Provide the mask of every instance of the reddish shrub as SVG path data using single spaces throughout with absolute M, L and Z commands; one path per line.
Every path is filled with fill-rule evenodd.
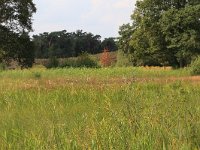
M 111 65 L 111 57 L 109 53 L 109 50 L 108 49 L 104 49 L 102 54 L 100 58 L 101 65 L 104 67 L 107 67 Z

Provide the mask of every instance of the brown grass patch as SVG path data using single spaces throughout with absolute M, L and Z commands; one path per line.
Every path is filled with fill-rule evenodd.
M 121 87 L 129 85 L 133 83 L 147 83 L 151 82 L 152 83 L 165 84 L 172 83 L 178 81 L 189 84 L 200 84 L 200 76 L 190 76 L 188 77 L 168 77 L 162 78 L 164 77 L 158 78 L 117 78 L 117 77 L 101 79 L 93 77 L 89 78 L 66 78 L 68 77 L 62 78 L 57 78 L 49 79 L 45 78 L 37 79 L 24 79 L 16 80 L 8 78 L 3 78 L 5 79 L 0 80 L 0 89 L 11 90 L 16 90 L 20 89 L 24 90 L 33 89 L 40 89 L 42 88 L 46 90 L 54 89 L 59 88 L 68 88 L 72 87 L 81 88 L 92 88 L 102 90 L 106 88 L 121 88 Z

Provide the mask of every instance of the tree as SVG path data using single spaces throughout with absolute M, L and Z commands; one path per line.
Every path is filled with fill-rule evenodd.
M 128 50 L 132 57 L 136 65 L 169 65 L 183 67 L 190 63 L 193 56 L 200 53 L 200 49 L 199 44 L 200 42 L 199 37 L 200 33 L 199 30 L 200 22 L 199 17 L 200 19 L 199 7 L 200 1 L 194 0 L 164 0 L 145 0 L 141 1 L 137 1 L 135 10 L 131 17 L 133 21 L 133 28 L 128 30 L 132 33 L 129 41 L 126 45 L 130 50 L 130 46 L 133 50 L 132 51 Z M 127 38 L 122 38 L 122 40 L 127 40 Z
M 132 56 L 132 53 L 133 55 L 135 49 L 130 44 L 131 38 L 132 40 L 132 35 L 134 32 L 134 26 L 129 24 L 129 23 L 127 24 L 122 24 L 124 25 L 120 26 L 119 31 L 119 35 L 121 36 L 119 36 L 117 44 L 118 44 L 118 49 L 117 62 L 117 66 L 127 66 L 131 64 L 136 65 L 135 59 L 130 57 Z
M 119 32 L 120 37 L 118 39 L 118 49 L 124 51 L 126 53 L 132 53 L 134 49 L 132 48 L 134 47 L 130 46 L 130 41 L 132 37 L 132 35 L 134 31 L 134 29 L 132 25 L 128 24 L 125 24 L 121 26 L 120 25 Z
M 115 40 L 115 38 L 106 38 L 102 41 L 101 46 L 104 50 L 104 48 L 111 50 L 109 51 L 114 51 L 118 50 L 117 44 Z
M 174 53 L 180 67 L 184 67 L 192 61 L 193 56 L 200 54 L 200 5 L 194 5 L 196 6 L 189 5 L 184 8 L 180 9 L 170 8 L 167 12 L 163 13 L 161 20 L 160 18 L 161 29 L 165 36 L 165 39 L 167 43 L 167 48 Z
M 10 31 L 21 33 L 25 31 L 31 31 L 32 29 L 32 22 L 31 17 L 32 19 L 32 14 L 36 12 L 36 8 L 32 0 L 1 0 L 0 3 L 0 26 L 6 28 Z
M 18 39 L 18 48 L 17 52 L 18 51 L 16 55 L 16 60 L 20 63 L 18 64 L 22 67 L 20 68 L 27 68 L 32 67 L 34 60 L 34 44 L 30 39 L 29 35 L 27 33 L 23 33 Z
M 27 54 L 32 54 L 34 53 L 29 53 L 30 51 L 28 50 L 33 50 L 33 48 L 29 37 L 28 36 L 28 32 L 32 31 L 32 22 L 31 17 L 32 19 L 32 14 L 36 12 L 36 8 L 32 0 L 1 0 L 0 3 L 0 37 L 1 35 L 0 41 L 1 61 L 5 60 L 7 61 L 13 59 L 18 60 L 22 60 L 22 59 L 26 60 L 25 55 L 21 53 L 24 52 Z M 23 63 L 27 61 L 18 61 L 20 65 L 27 66 Z M 21 58 L 22 55 L 25 58 Z M 30 67 L 30 64 L 26 65 Z M 26 45 L 21 45 L 19 44 L 24 44 Z M 32 61 L 31 63 L 33 63 L 31 58 L 30 60 Z M 26 50 L 24 49 L 26 46 Z
M 142 1 L 138 1 L 136 5 L 136 8 L 132 16 L 131 16 L 133 21 L 134 29 L 130 43 L 130 44 L 135 50 L 132 57 L 137 65 L 169 65 L 169 61 L 168 60 L 169 56 L 167 56 L 166 42 L 165 42 L 163 33 L 162 33 L 160 28 L 159 19 L 161 15 L 161 12 L 165 10 L 166 9 L 166 5 L 162 5 L 167 1 L 151 0 L 146 0 Z

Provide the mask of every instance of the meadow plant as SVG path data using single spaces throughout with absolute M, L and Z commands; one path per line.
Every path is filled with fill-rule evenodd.
M 191 75 L 200 75 L 200 56 L 198 57 L 194 60 L 190 66 L 191 71 Z
M 111 58 L 109 52 L 109 50 L 105 48 L 103 51 L 103 52 L 100 58 L 101 65 L 104 67 L 108 67 L 111 66 Z

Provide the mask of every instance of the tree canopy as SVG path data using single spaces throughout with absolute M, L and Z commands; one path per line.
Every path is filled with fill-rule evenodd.
M 51 33 L 45 32 L 43 33 L 38 35 L 34 35 L 33 37 L 33 41 L 35 45 L 35 57 L 38 58 L 48 58 L 54 56 L 58 57 L 59 58 L 71 57 L 75 57 L 85 52 L 92 54 L 96 54 L 102 52 L 104 48 L 108 48 L 111 52 L 117 50 L 117 44 L 114 38 L 108 38 L 102 41 L 101 40 L 101 36 L 99 35 L 94 35 L 91 33 L 83 32 L 82 30 L 78 30 L 75 32 L 67 32 L 66 30 L 62 30 L 64 31 L 50 32 Z
M 133 22 L 132 21 L 132 25 L 128 26 L 123 25 L 120 29 L 120 36 L 119 41 L 127 41 L 119 43 L 119 46 L 123 48 L 124 51 L 127 51 L 128 46 L 128 51 L 132 56 L 132 60 L 135 65 L 169 65 L 183 67 L 187 65 L 191 62 L 192 58 L 200 53 L 200 1 L 196 0 L 143 0 L 141 1 L 137 1 L 136 8 L 131 17 Z M 124 33 L 124 27 L 127 27 L 127 31 Z M 129 50 L 131 47 L 131 51 Z
M 36 12 L 36 8 L 32 0 L 1 0 L 0 3 L 0 26 L 6 28 L 11 31 L 15 32 L 19 32 L 21 33 L 25 31 L 31 31 L 32 29 L 32 14 Z
M 12 59 L 17 60 L 22 67 L 26 67 L 31 66 L 33 62 L 33 58 L 32 54 L 34 54 L 33 49 L 34 51 L 33 45 L 28 35 L 29 32 L 32 31 L 32 14 L 36 12 L 36 8 L 32 0 L 1 0 L 0 3 L 0 61 L 7 61 Z

